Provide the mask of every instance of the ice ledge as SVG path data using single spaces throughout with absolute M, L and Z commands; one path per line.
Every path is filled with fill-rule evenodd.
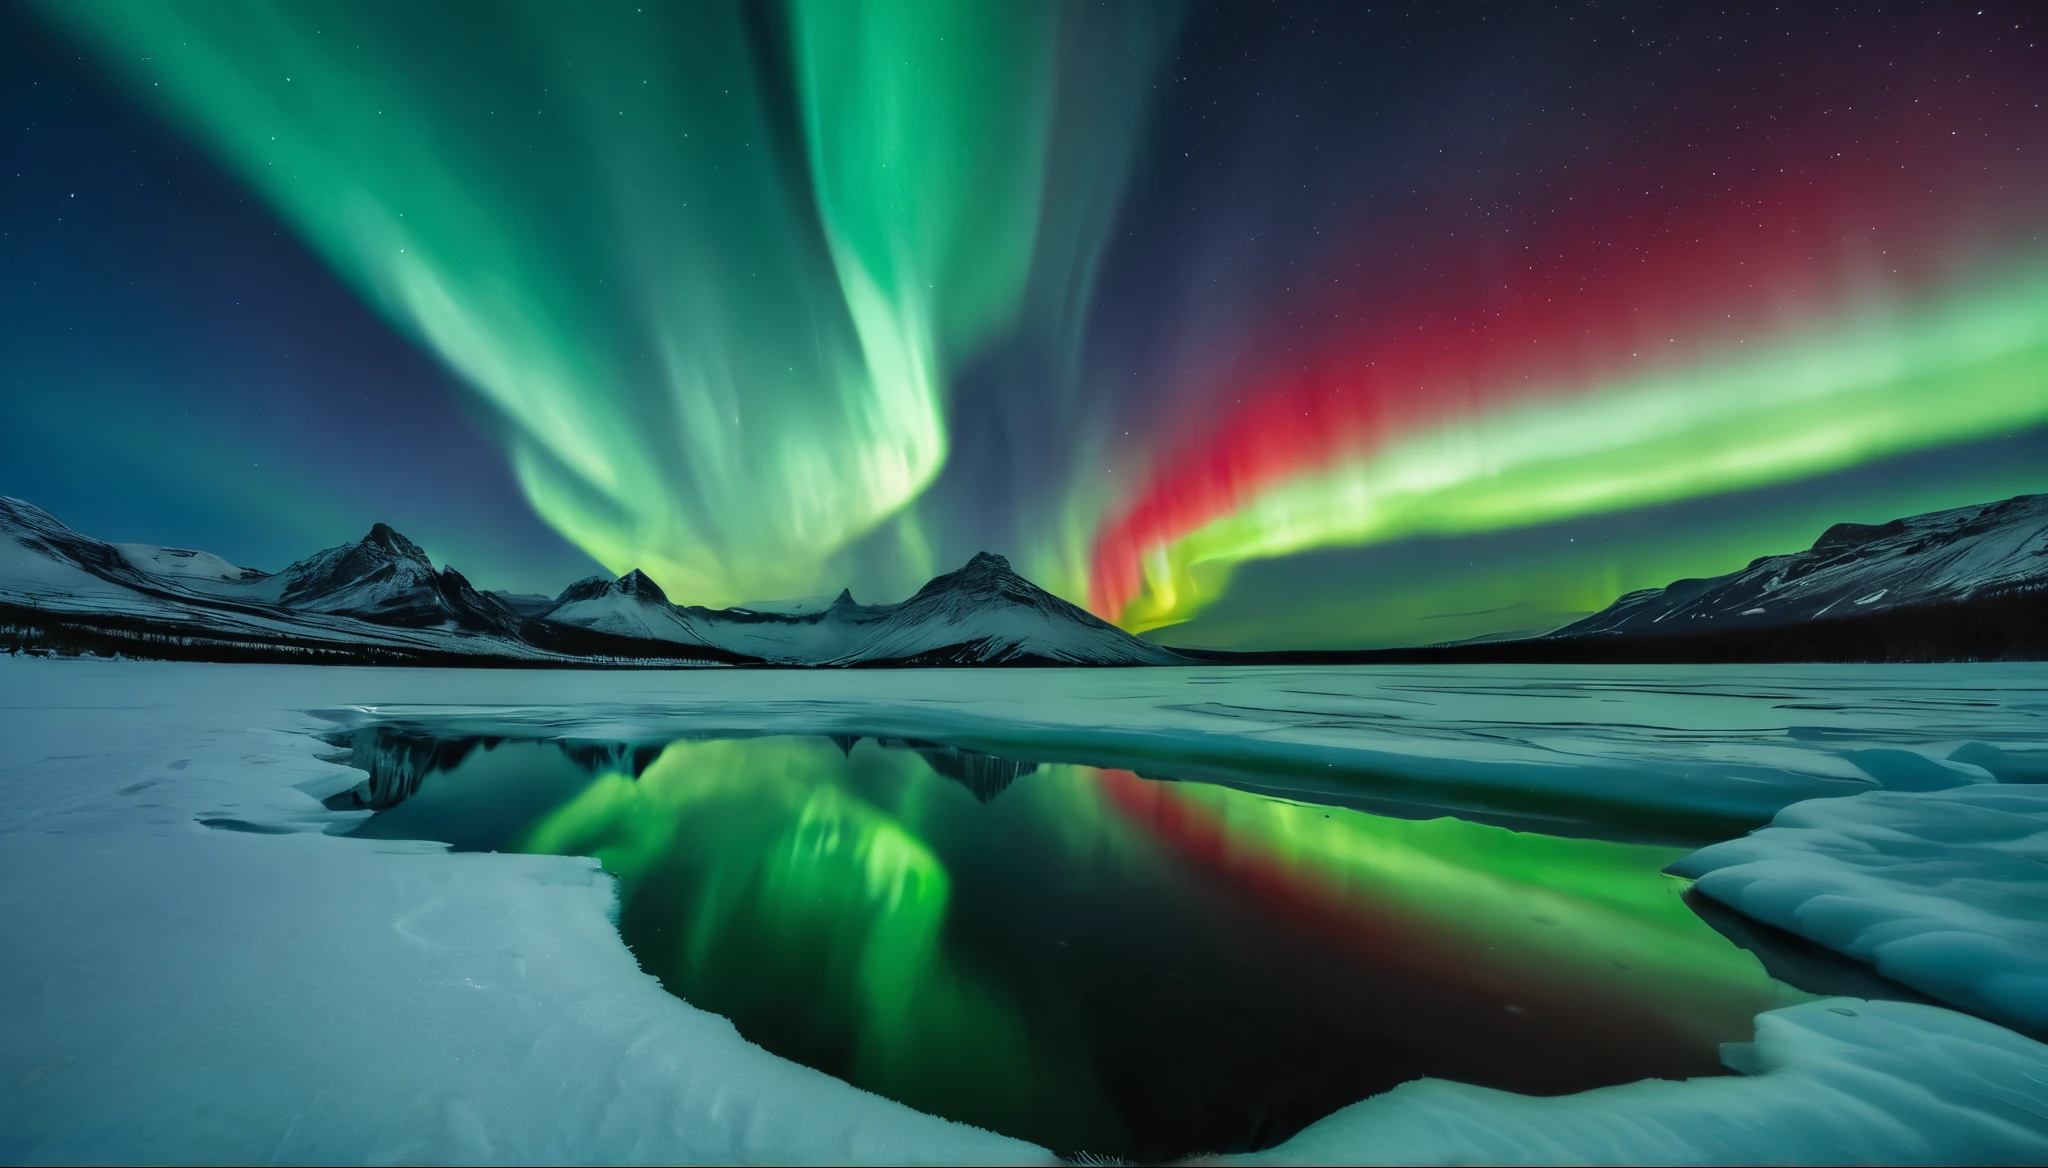
M 1672 873 L 1697 879 L 1696 890 L 1752 918 L 1794 933 L 1876 968 L 1882 974 L 1929 996 L 2039 1036 L 2048 1035 L 2048 785 L 1982 784 L 1928 792 L 1883 791 L 1796 803 L 1779 811 L 1770 825 L 1747 836 L 1707 847 L 1671 866 Z

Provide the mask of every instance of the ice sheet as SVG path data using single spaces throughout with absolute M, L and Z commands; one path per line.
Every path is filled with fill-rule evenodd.
M 713 730 L 945 737 L 954 744 L 1044 761 L 1072 761 L 1242 783 L 1284 795 L 1359 796 L 1421 808 L 1404 814 L 1541 806 L 1540 814 L 1717 819 L 1737 834 L 1801 799 L 1899 787 L 1916 790 L 1990 782 L 1987 768 L 1949 758 L 1971 744 L 2010 759 L 2037 759 L 2048 738 L 2048 674 L 2027 665 L 1803 666 L 1714 668 L 1512 666 L 1301 669 L 1243 667 L 1101 671 L 864 671 L 848 676 L 767 671 L 596 675 L 568 682 L 503 674 L 441 691 L 389 688 L 365 717 L 420 721 L 444 732 L 650 738 Z
M 1672 867 L 1677 874 L 1696 877 L 1699 891 L 1745 914 L 1875 966 L 1880 973 L 1938 999 L 2038 1034 L 2048 1034 L 2048 786 L 1998 784 L 1923 793 L 1875 792 L 1844 799 L 1805 801 L 1782 810 L 1767 829 L 1696 852 Z

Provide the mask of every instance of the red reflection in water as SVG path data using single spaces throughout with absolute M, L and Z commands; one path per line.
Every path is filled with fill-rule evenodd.
M 1706 1002 L 1623 969 L 1602 966 L 1589 937 L 1578 961 L 1487 933 L 1483 924 L 1433 915 L 1419 897 L 1402 898 L 1399 889 L 1346 881 L 1276 854 L 1254 834 L 1234 831 L 1213 806 L 1180 793 L 1172 783 L 1145 780 L 1126 770 L 1099 771 L 1106 804 L 1296 942 L 1283 947 L 1316 955 L 1296 968 L 1303 985 L 1334 976 L 1351 989 L 1335 999 L 1356 1003 L 1348 1017 L 1331 1017 L 1332 1040 L 1396 1042 L 1419 1053 L 1421 1065 L 1457 1069 L 1460 1078 L 1532 1094 L 1556 1094 L 1652 1076 L 1683 1077 L 1721 1072 L 1718 1043 L 1749 1039 L 1753 1014 L 1777 1004 L 1758 989 L 1731 989 Z

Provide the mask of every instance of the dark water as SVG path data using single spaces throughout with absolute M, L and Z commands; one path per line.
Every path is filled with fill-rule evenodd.
M 1659 873 L 1682 849 L 1527 833 L 1451 818 L 1403 820 L 1092 767 L 1022 763 L 928 743 L 780 736 L 631 744 L 454 739 L 362 730 L 351 743 L 372 780 L 331 804 L 375 809 L 355 835 L 449 841 L 456 848 L 594 855 L 620 880 L 620 931 L 642 965 L 676 995 L 726 1017 L 761 1046 L 918 1108 L 1073 1153 L 1147 1159 L 1267 1147 L 1342 1106 L 1423 1075 L 1547 1095 L 1637 1079 L 1717 1073 L 1719 1042 L 1749 1040 L 1755 1013 L 1785 1003 L 1789 992 L 1684 906 L 1681 883 Z

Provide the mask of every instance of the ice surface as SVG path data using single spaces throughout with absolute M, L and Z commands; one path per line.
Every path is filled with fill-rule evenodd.
M 361 773 L 324 760 L 313 709 L 605 739 L 717 729 L 832 730 L 1215 766 L 1250 755 L 1287 790 L 1368 788 L 1393 781 L 1416 802 L 1525 795 L 1680 812 L 1769 814 L 1816 793 L 1874 791 L 1887 780 L 1964 785 L 1933 798 L 1985 808 L 1992 773 L 2031 774 L 2048 706 L 2048 683 L 2033 666 L 1133 670 L 1129 671 L 591 672 L 325 668 L 0 658 L 0 1153 L 0 1160 L 305 1161 L 1046 1161 L 1043 1150 L 919 1114 L 767 1054 L 642 975 L 609 922 L 610 884 L 584 860 L 471 854 L 321 834 L 351 818 L 316 801 L 362 781 Z M 1438 1082 L 1415 1083 L 1335 1115 L 1272 1153 L 1297 1159 L 2042 1160 L 2048 1076 L 2039 1046 L 1985 1022 L 1930 1008 L 1850 1004 L 1854 1018 L 1803 1007 L 1764 1016 L 1753 1060 L 1762 1077 L 1637 1084 L 1560 1099 L 1531 1099 Z
M 706 731 L 832 733 L 930 739 L 1030 760 L 1081 762 L 1217 780 L 1284 794 L 1326 797 L 1396 814 L 1526 807 L 1526 826 L 1574 833 L 1576 820 L 1717 818 L 1729 825 L 1694 842 L 1740 834 L 1797 800 L 1895 787 L 1916 790 L 1990 782 L 1986 767 L 1949 758 L 1976 746 L 2004 759 L 2024 759 L 2048 737 L 2048 676 L 2026 664 L 1910 666 L 1610 667 L 1487 666 L 1308 669 L 1224 667 L 1127 671 L 877 671 L 839 679 L 771 671 L 593 675 L 573 682 L 503 673 L 436 690 L 393 687 L 357 717 L 426 723 L 438 732 L 482 735 L 549 734 L 653 740 Z
M 1440 1080 L 1414 1081 L 1340 1111 L 1263 1154 L 1221 1158 L 1228 1163 L 1443 1164 L 1626 1164 L 2039 1163 L 2048 1158 L 2048 1046 L 1981 1020 L 1928 1005 L 1836 998 L 1760 1014 L 1755 1042 L 1726 1048 L 1729 1063 L 1745 1075 L 1675 1081 L 1651 1080 L 1553 1098 L 1535 1098 Z
M 2037 1034 L 2048 1034 L 2048 786 L 2001 784 L 1920 793 L 1874 792 L 1849 798 L 1803 802 L 1786 808 L 1763 831 L 1705 848 L 1673 866 L 1674 873 L 1698 878 L 1696 889 L 1738 911 L 1875 966 L 1879 972 L 1930 996 Z

